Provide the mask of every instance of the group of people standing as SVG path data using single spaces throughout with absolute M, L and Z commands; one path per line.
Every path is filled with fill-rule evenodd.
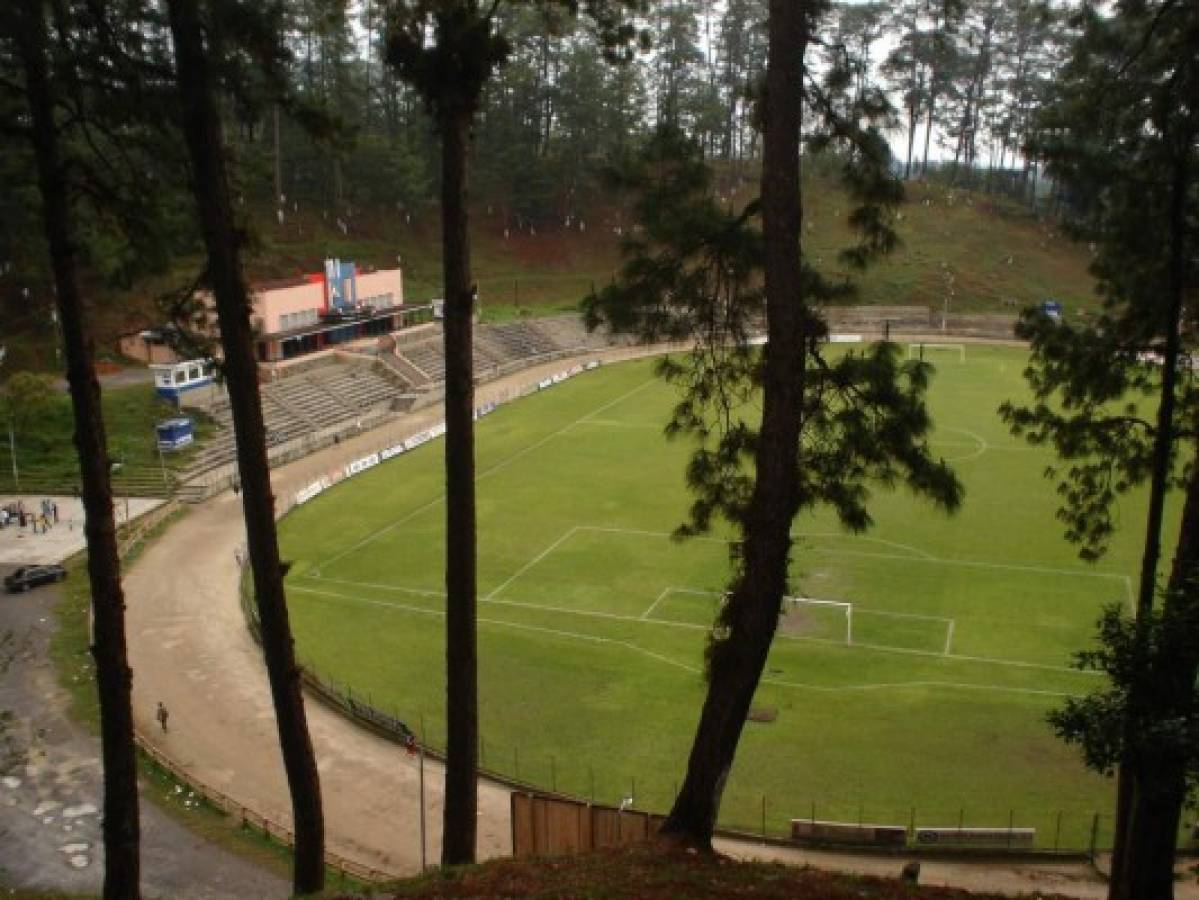
M 40 502 L 40 513 L 27 511 L 22 500 L 0 507 L 0 527 L 6 527 L 12 525 L 22 528 L 31 525 L 33 534 L 46 534 L 53 525 L 59 522 L 59 513 L 57 501 L 43 498 Z

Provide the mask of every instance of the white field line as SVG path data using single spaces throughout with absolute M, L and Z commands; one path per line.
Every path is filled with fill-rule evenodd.
M 853 603 L 854 615 L 861 614 L 892 618 L 910 619 L 932 621 L 944 623 L 951 623 L 953 619 L 948 617 L 933 615 L 879 610 L 861 607 L 861 606 Z
M 671 593 L 671 588 L 668 587 L 664 589 L 647 609 L 641 614 L 640 619 L 645 620 L 649 618 L 661 601 Z
M 691 673 L 699 673 L 699 669 L 629 642 L 606 637 L 484 617 L 478 617 L 477 622 L 498 627 L 544 634 L 591 643 L 618 646 Z M 424 608 L 405 604 L 345 595 L 339 593 L 295 586 L 294 591 L 322 598 L 339 600 L 396 611 L 444 618 L 445 610 Z M 524 605 L 503 601 L 484 601 L 501 605 L 520 606 Z
M 606 526 L 576 526 L 577 530 L 597 533 L 673 539 L 673 535 L 668 532 L 662 532 Z M 688 542 L 714 543 L 725 545 L 741 542 L 703 535 L 698 535 L 687 539 Z
M 368 588 L 438 598 L 445 598 L 445 591 L 440 591 L 414 588 L 383 583 L 364 582 L 320 576 L 305 573 L 302 577 L 318 580 L 322 583 L 344 585 L 349 587 Z M 297 590 L 314 590 L 296 587 Z
M 874 683 L 834 686 L 795 682 L 766 677 L 761 681 L 775 686 L 826 693 L 836 693 L 919 688 L 941 688 L 1062 697 L 1077 696 L 1067 692 L 956 682 L 944 682 L 927 680 L 907 682 Z M 479 617 L 480 623 L 498 627 L 547 634 L 568 639 L 620 647 L 689 673 L 698 674 L 700 669 L 626 641 L 598 636 Z M 391 602 L 374 600 L 313 589 L 297 587 L 293 590 L 323 598 L 345 601 L 397 611 L 444 618 L 445 612 Z M 505 601 L 487 601 L 519 606 L 524 604 L 509 604 Z
M 1054 665 L 977 656 L 946 654 L 940 651 L 932 651 L 861 642 L 846 645 L 844 641 L 800 635 L 777 634 L 776 639 L 785 641 L 813 643 L 901 655 L 977 663 L 1012 668 L 1077 673 L 1075 668 Z M 482 598 L 479 602 L 513 608 L 598 619 L 623 623 L 655 625 L 668 628 L 707 632 L 709 626 L 663 618 L 646 619 L 632 615 L 499 599 Z M 444 593 L 433 592 L 374 583 L 359 583 L 338 579 L 335 583 L 351 587 L 358 587 L 436 597 L 445 597 Z M 359 599 L 345 595 L 297 586 L 291 587 L 293 591 L 347 599 Z M 684 589 L 667 589 L 672 592 L 717 596 L 716 592 L 695 591 Z M 363 601 L 378 605 L 393 605 L 382 601 Z M 334 580 L 322 578 L 321 583 L 328 583 Z M 1098 675 L 1095 671 L 1083 674 Z
M 1062 672 L 1078 672 L 1073 668 L 1030 662 L 954 654 L 950 652 L 955 629 L 955 620 L 947 617 L 919 614 L 892 612 L 863 608 L 857 605 L 840 601 L 823 601 L 832 605 L 850 606 L 855 614 L 902 618 L 942 622 L 946 624 L 946 639 L 944 651 L 938 652 L 866 642 L 854 641 L 850 647 L 897 654 L 957 660 L 994 665 Z M 778 633 L 775 639 L 787 641 L 802 641 L 839 646 L 846 646 L 842 640 Z M 667 588 L 659 598 L 675 593 L 704 596 L 721 596 L 718 592 L 679 588 Z M 676 624 L 673 620 L 655 619 L 650 621 L 661 624 Z M 1095 671 L 1086 674 L 1099 675 Z
M 1127 582 L 1128 576 L 1120 573 L 1075 570 L 1044 566 L 939 558 L 917 548 L 869 537 L 855 538 L 898 547 L 912 551 L 920 556 L 890 554 L 862 551 L 827 549 L 810 547 L 811 552 L 832 555 L 860 556 L 884 559 L 913 560 L 937 565 L 969 567 L 1005 571 L 1019 571 L 1038 574 L 1050 574 L 1077 577 L 1114 579 Z M 580 525 L 575 528 L 582 531 L 663 538 L 672 538 L 670 533 L 636 529 L 629 529 L 606 526 L 592 526 Z M 810 533 L 796 532 L 795 537 L 849 537 L 833 533 Z M 702 536 L 688 539 L 726 544 L 737 542 Z
M 628 422 L 610 419 L 589 418 L 575 423 L 573 425 L 579 425 L 583 424 L 628 429 L 652 429 L 659 432 L 663 430 L 663 425 L 656 423 L 650 423 Z
M 523 574 L 538 564 L 574 535 L 578 530 L 578 526 L 574 526 L 534 557 L 527 562 L 507 579 L 481 599 L 485 602 L 493 599 Z
M 489 596 L 480 598 L 479 603 L 534 611 L 593 618 L 626 623 L 637 623 L 643 621 L 640 617 L 597 610 L 590 610 L 493 598 Z M 321 578 L 320 583 L 334 583 L 350 587 L 372 588 L 378 590 L 432 597 L 444 599 L 446 593 L 421 590 L 375 583 L 360 583 L 344 580 Z M 658 624 L 672 628 L 700 631 L 708 631 L 707 626 L 670 620 L 644 620 L 651 624 Z M 294 586 L 293 590 L 303 593 L 312 593 L 350 598 L 345 595 L 332 592 L 322 592 L 314 588 Z
M 491 466 L 475 476 L 477 482 L 503 469 L 558 437 L 576 425 L 621 403 L 651 386 L 658 383 L 656 379 L 651 379 L 571 422 Z M 377 540 L 391 531 L 442 502 L 446 495 L 442 494 L 357 542 L 346 549 L 323 561 L 318 567 L 322 569 L 339 561 L 364 546 Z
M 1103 572 L 1094 572 L 1033 565 L 1000 563 L 972 560 L 945 559 L 930 556 L 918 558 L 893 554 L 876 553 L 865 551 L 839 550 L 818 548 L 809 548 L 812 552 L 827 555 L 855 556 L 923 562 L 935 565 L 968 567 L 1004 571 L 1018 571 L 1036 574 L 1060 575 L 1070 577 L 1101 578 L 1123 581 L 1127 576 L 1119 573 Z
M 577 530 L 601 533 L 669 539 L 673 540 L 673 535 L 668 532 L 623 528 L 608 526 L 576 526 Z M 939 561 L 936 557 L 918 548 L 884 539 L 867 536 L 852 536 L 857 540 L 865 541 L 908 551 L 914 556 L 933 561 Z M 741 543 L 741 541 L 702 535 L 686 538 L 687 542 L 716 543 L 725 545 Z M 835 532 L 794 532 L 791 536 L 795 538 L 803 537 L 810 538 L 849 538 L 850 536 Z M 886 558 L 904 558 L 887 556 Z M 829 551 L 834 553 L 843 551 Z
M 791 536 L 801 538 L 833 538 L 863 540 L 906 551 L 915 556 L 931 560 L 936 559 L 933 555 L 917 547 L 870 536 L 852 536 L 837 532 L 793 532 Z
M 974 449 L 970 452 L 961 455 L 948 457 L 947 462 L 960 462 L 974 460 L 984 455 L 990 448 L 988 442 L 982 437 L 967 429 L 952 427 L 945 427 L 941 430 L 948 432 L 954 432 L 965 435 L 971 439 Z M 937 441 L 935 437 L 929 442 L 934 445 L 941 444 L 947 444 L 958 446 L 962 445 L 962 442 L 953 442 Z

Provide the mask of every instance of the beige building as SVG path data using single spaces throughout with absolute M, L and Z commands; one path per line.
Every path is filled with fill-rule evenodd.
M 325 272 L 252 285 L 252 321 L 257 333 L 256 351 L 259 362 L 275 362 L 317 351 L 346 342 L 390 333 L 431 317 L 430 307 L 411 308 L 404 305 L 401 269 L 378 270 L 362 268 L 336 260 L 326 260 Z M 175 363 L 181 360 L 170 348 L 170 328 L 149 330 L 121 338 L 120 349 L 124 355 L 150 363 Z M 209 328 L 216 333 L 216 317 L 211 296 L 204 297 Z

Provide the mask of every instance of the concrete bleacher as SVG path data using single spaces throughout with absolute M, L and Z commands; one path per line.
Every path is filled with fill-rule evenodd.
M 547 335 L 523 322 L 518 322 L 489 326 L 479 330 L 479 341 L 482 346 L 491 348 L 500 359 L 505 362 L 529 359 L 558 352 L 563 349 Z
M 441 337 L 440 335 L 423 341 L 397 349 L 397 353 L 428 378 L 429 382 L 438 382 L 444 380 L 445 370 L 445 363 Z
M 389 409 L 408 386 L 395 372 L 378 370 L 371 363 L 361 364 L 328 360 L 319 365 L 306 367 L 261 385 L 260 391 L 268 448 L 323 431 L 347 431 L 357 427 L 363 417 Z M 222 394 L 204 410 L 218 427 L 218 433 L 195 458 L 189 469 L 191 475 L 232 462 L 236 457 L 234 432 L 228 398 Z
M 509 371 L 518 364 L 608 346 L 613 342 L 605 335 L 589 335 L 576 315 L 553 318 L 476 326 L 474 334 L 473 359 L 476 373 L 484 378 L 489 373 Z M 428 378 L 426 382 L 414 382 L 413 387 L 418 389 L 444 381 L 445 363 L 441 335 L 439 331 L 417 340 L 397 345 L 393 353 L 404 366 L 411 366 Z
M 616 344 L 632 343 L 634 339 L 627 337 L 614 337 L 601 330 L 594 332 L 588 332 L 580 318 L 574 315 L 569 315 L 541 319 L 531 320 L 524 324 L 531 330 L 540 333 L 562 351 L 571 352 L 581 352 L 594 349 L 599 349 Z
M 293 446 L 296 439 L 315 437 L 331 441 L 336 434 L 348 433 L 420 401 L 421 396 L 435 400 L 446 375 L 441 327 L 431 325 L 393 336 L 392 342 L 365 346 L 354 352 L 335 351 L 287 362 L 267 370 L 270 378 L 260 385 L 268 447 Z M 602 333 L 589 334 L 576 315 L 477 326 L 474 335 L 474 361 L 476 376 L 481 382 L 536 362 L 601 348 L 619 342 Z M 228 399 L 219 389 L 206 402 L 196 405 L 214 420 L 218 432 L 194 459 L 183 480 L 234 462 L 236 457 L 234 435 Z

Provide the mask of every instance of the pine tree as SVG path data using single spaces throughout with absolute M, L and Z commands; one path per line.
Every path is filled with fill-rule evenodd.
M 168 12 L 175 53 L 175 68 L 181 124 L 191 166 L 191 184 L 207 255 L 207 276 L 217 307 L 223 353 L 223 366 L 233 418 L 248 546 L 265 661 L 274 705 L 284 765 L 291 794 L 295 838 L 294 891 L 298 894 L 316 893 L 324 888 L 324 828 L 319 777 L 304 708 L 300 667 L 296 661 L 288 616 L 276 530 L 264 425 L 250 318 L 251 304 L 241 259 L 242 239 L 234 217 L 222 127 L 217 108 L 215 75 L 221 61 L 210 56 L 237 36 L 274 49 L 273 26 L 255 15 L 239 16 L 248 10 L 215 3 L 202 8 L 199 0 L 168 0 Z
M 1033 340 L 1034 358 L 1029 374 L 1039 402 L 1030 408 L 1003 408 L 1014 429 L 1053 445 L 1068 465 L 1061 474 L 1062 517 L 1087 558 L 1100 554 L 1114 528 L 1113 503 L 1134 485 L 1149 483 L 1149 500 L 1135 620 L 1128 622 L 1114 609 L 1101 622 L 1099 651 L 1079 655 L 1080 665 L 1106 671 L 1111 683 L 1093 696 L 1067 704 L 1051 720 L 1063 738 L 1079 744 L 1089 765 L 1105 773 L 1118 769 L 1116 835 L 1109 898 L 1171 898 L 1176 834 L 1189 780 L 1199 773 L 1199 699 L 1194 691 L 1199 670 L 1199 482 L 1197 476 L 1199 397 L 1188 360 L 1194 337 L 1192 304 L 1197 272 L 1193 224 L 1199 216 L 1199 62 L 1192 50 L 1199 39 L 1199 11 L 1191 3 L 1164 1 L 1119 3 L 1109 15 L 1088 7 L 1077 16 L 1081 36 L 1045 110 L 1037 118 L 1031 151 L 1045 159 L 1071 195 L 1071 213 L 1097 249 L 1093 270 L 1105 299 L 1104 317 L 1092 327 L 1057 325 L 1030 313 L 1022 329 Z M 1160 613 L 1156 609 L 1166 491 L 1180 483 L 1184 490 L 1182 518 Z
M 501 29 L 499 15 L 524 4 L 517 0 L 485 2 L 478 0 L 396 0 L 388 5 L 388 64 L 415 89 L 433 118 L 441 144 L 441 201 L 443 253 L 446 459 L 447 731 L 446 790 L 443 832 L 442 861 L 446 866 L 471 862 L 475 859 L 477 791 L 477 559 L 474 484 L 473 291 L 471 279 L 468 207 L 469 166 L 472 132 L 485 87 L 510 56 L 511 44 Z M 633 38 L 633 26 L 622 19 L 625 9 L 640 6 L 639 0 L 562 0 L 558 5 L 572 12 L 583 7 L 596 23 L 606 46 L 613 51 Z
M 948 511 L 958 507 L 962 489 L 950 469 L 931 455 L 927 441 L 930 422 L 923 401 L 930 369 L 922 362 L 902 362 L 891 343 L 835 358 L 821 345 L 827 333 L 818 306 L 846 289 L 826 281 L 801 251 L 800 125 L 813 152 L 842 147 L 843 176 L 857 204 L 849 219 L 861 240 L 842 255 L 851 266 L 860 266 L 895 246 L 890 213 L 903 194 L 889 173 L 890 153 L 875 124 L 889 119 L 886 102 L 872 89 L 854 99 L 854 81 L 835 69 L 822 85 L 805 61 L 828 4 L 772 0 L 769 12 L 769 58 L 760 118 L 765 128 L 761 199 L 735 215 L 717 203 L 697 150 L 673 132 L 661 135 L 633 177 L 644 234 L 631 240 L 621 280 L 588 300 L 588 324 L 697 342 L 697 352 L 664 361 L 660 371 L 683 388 L 667 434 L 695 434 L 701 441 L 686 470 L 695 499 L 681 537 L 707 530 L 718 516 L 733 524 L 741 539 L 729 549 L 735 570 L 707 647 L 708 690 L 688 762 L 687 773 L 663 830 L 694 846 L 709 849 L 723 791 L 786 597 L 795 516 L 822 506 L 831 507 L 850 531 L 869 528 L 869 484 L 903 482 Z M 761 356 L 749 343 L 748 335 L 763 314 L 768 338 Z M 761 418 L 756 428 L 747 415 L 760 394 Z M 816 110 L 807 122 L 801 118 L 804 109 Z M 761 214 L 760 234 L 750 225 Z

